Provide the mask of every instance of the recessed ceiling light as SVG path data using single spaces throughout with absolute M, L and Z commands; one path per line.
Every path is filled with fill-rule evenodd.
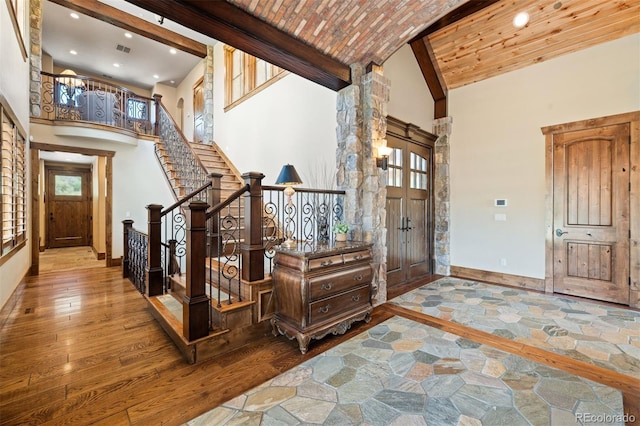
M 170 82 L 171 84 L 175 84 L 175 80 L 171 80 Z
M 177 53 L 176 49 L 172 48 L 171 47 L 170 52 L 171 54 L 175 54 Z
M 127 38 L 131 38 L 133 37 L 131 33 L 126 32 L 125 34 L 124 32 L 124 36 Z
M 520 12 L 514 17 L 513 21 L 513 25 L 517 28 L 521 28 L 525 26 L 529 21 L 529 14 L 525 12 Z
M 159 75 L 155 74 L 154 73 L 153 78 L 158 79 L 159 79 Z
M 73 12 L 69 14 L 71 15 L 70 16 L 74 19 L 79 19 L 79 15 L 77 13 Z
M 121 67 L 120 66 L 120 64 L 118 63 L 113 63 L 113 66 L 117 68 Z
M 77 55 L 77 51 L 73 50 L 70 50 L 69 53 L 73 55 Z

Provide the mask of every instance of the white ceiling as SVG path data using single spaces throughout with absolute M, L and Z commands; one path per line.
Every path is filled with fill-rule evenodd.
M 105 76 L 124 83 L 150 90 L 158 82 L 176 87 L 201 59 L 195 56 L 178 50 L 175 54 L 171 54 L 168 46 L 132 33 L 132 38 L 125 38 L 125 30 L 88 16 L 79 14 L 79 19 L 74 19 L 70 16 L 71 10 L 49 1 L 44 1 L 42 50 L 53 57 L 54 65 L 66 68 L 70 68 L 80 75 L 87 73 L 98 76 Z M 152 13 L 131 4 L 123 0 L 101 0 L 101 2 L 158 25 L 157 17 Z M 215 40 L 165 19 L 161 26 L 209 45 L 216 44 Z M 129 47 L 131 52 L 127 54 L 116 49 L 118 44 Z M 69 50 L 75 50 L 78 54 L 72 55 Z M 121 67 L 115 67 L 113 63 L 118 63 Z

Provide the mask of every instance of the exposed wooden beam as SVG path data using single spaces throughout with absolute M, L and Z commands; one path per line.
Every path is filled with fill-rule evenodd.
M 442 118 L 447 116 L 447 89 L 445 80 L 439 67 L 428 37 L 432 33 L 491 5 L 500 0 L 472 0 L 457 8 L 435 22 L 424 30 L 409 42 L 428 87 L 434 100 L 434 119 Z
M 333 90 L 340 90 L 350 84 L 350 68 L 306 44 L 258 19 L 239 8 L 224 1 L 172 0 L 126 0 L 129 2 L 220 41 Z
M 434 111 L 434 119 L 442 118 L 447 116 L 447 89 L 441 73 L 438 67 L 437 62 L 433 56 L 432 50 L 427 38 L 418 39 L 410 43 L 412 49 L 426 83 L 430 91 L 435 104 Z
M 54 3 L 111 24 L 137 34 L 199 57 L 206 57 L 207 53 L 207 46 L 204 44 L 134 16 L 105 4 L 96 0 L 49 0 Z

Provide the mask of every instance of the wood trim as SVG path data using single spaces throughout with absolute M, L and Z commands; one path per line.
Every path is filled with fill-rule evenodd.
M 106 158 L 105 172 L 106 184 L 107 184 L 105 202 L 105 248 L 106 266 L 108 267 L 115 266 L 112 257 L 112 235 L 113 231 L 112 229 L 113 223 L 112 225 L 113 187 L 113 159 L 111 155 Z
M 553 223 L 553 136 L 558 133 L 628 123 L 630 127 L 630 208 L 629 212 L 630 232 L 630 307 L 640 308 L 640 110 L 626 113 L 543 127 L 540 131 L 545 135 L 546 193 L 545 200 L 546 204 L 545 217 L 546 236 L 545 241 L 545 289 L 549 292 L 553 292 L 553 239 L 552 235 Z
M 299 40 L 251 15 L 243 10 L 227 2 L 221 1 L 204 2 L 199 0 L 127 0 L 131 3 L 162 16 L 170 16 L 173 21 L 209 36 L 221 42 L 237 48 L 251 55 L 265 60 L 272 64 L 292 72 L 332 90 L 337 91 L 351 84 L 351 72 L 350 67 L 321 52 Z
M 26 239 L 19 243 L 1 257 L 0 258 L 0 266 L 1 266 L 12 257 L 17 253 L 26 245 L 27 239 L 25 238 Z
M 217 143 L 213 142 L 213 144 L 212 144 L 214 148 L 217 152 L 220 157 L 224 160 L 227 166 L 240 183 L 244 182 L 244 179 L 239 171 Z
M 50 0 L 54 3 L 129 31 L 199 57 L 203 58 L 207 56 L 207 46 L 204 44 L 132 15 L 115 8 L 96 0 Z M 170 13 L 162 16 L 171 16 Z
M 39 150 L 30 147 L 30 170 L 31 192 L 31 237 L 32 241 L 31 248 L 31 260 L 30 275 L 35 276 L 39 274 L 40 233 L 40 228 L 39 224 L 40 216 L 40 207 L 39 168 Z
M 521 288 L 529 290 L 541 291 L 545 291 L 545 280 L 541 279 L 516 275 L 497 272 L 481 270 L 451 265 L 451 275 L 456 277 L 506 286 Z
M 31 142 L 29 147 L 32 149 L 46 151 L 57 151 L 64 152 L 81 154 L 91 156 L 101 156 L 109 158 L 115 156 L 115 151 L 100 150 L 89 148 L 79 147 L 75 147 L 45 143 Z

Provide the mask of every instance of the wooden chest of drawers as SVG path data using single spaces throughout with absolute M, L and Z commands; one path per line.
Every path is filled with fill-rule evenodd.
M 372 311 L 371 292 L 372 269 L 371 264 L 371 244 L 360 242 L 338 242 L 333 244 L 323 245 L 300 244 L 293 249 L 277 248 L 274 263 L 273 280 L 275 303 L 275 314 L 271 321 L 274 335 L 282 334 L 291 339 L 296 338 L 301 352 L 305 354 L 311 338 L 319 339 L 330 333 L 342 334 L 348 330 L 353 322 L 361 320 L 368 322 Z

